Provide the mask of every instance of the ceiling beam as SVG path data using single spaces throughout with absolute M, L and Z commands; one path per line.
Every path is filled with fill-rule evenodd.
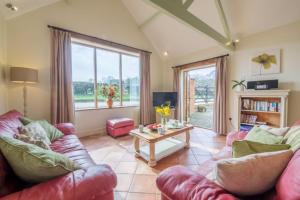
M 218 11 L 219 17 L 221 21 L 224 31 L 227 37 L 230 41 L 232 41 L 232 37 L 227 21 L 224 10 L 222 5 L 221 0 L 215 0 L 215 3 Z
M 67 4 L 68 4 L 72 3 L 70 1 L 72 0 L 65 0 L 63 1 Z
M 174 1 L 166 0 L 146 0 L 144 1 L 149 2 L 153 5 L 167 14 L 168 14 L 174 17 L 178 20 L 205 34 L 216 41 L 225 48 L 230 50 L 234 50 L 235 48 L 234 44 L 232 43 L 230 39 L 225 37 L 217 31 L 188 11 L 181 0 L 172 0 Z
M 147 19 L 140 25 L 139 26 L 140 29 L 142 29 L 146 27 L 149 23 L 158 17 L 161 13 L 162 12 L 158 11 L 155 13 Z
M 194 1 L 195 0 L 186 0 L 183 4 L 184 8 L 187 9 L 189 8 Z

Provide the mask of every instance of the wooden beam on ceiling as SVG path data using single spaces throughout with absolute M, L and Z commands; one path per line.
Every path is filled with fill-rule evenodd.
M 215 0 L 215 3 L 218 11 L 219 17 L 221 21 L 224 31 L 227 37 L 230 41 L 232 41 L 232 37 L 227 21 L 224 10 L 222 5 L 221 0 Z
M 188 11 L 182 0 L 171 0 L 173 1 L 167 0 L 146 0 L 144 1 L 149 2 L 156 7 L 167 14 L 168 14 L 174 17 L 178 20 L 205 34 L 210 37 L 216 41 L 225 48 L 230 50 L 234 50 L 236 48 L 230 39 L 230 38 L 225 37 L 217 31 Z
M 65 3 L 69 5 L 71 2 L 70 1 L 72 0 L 64 0 Z
M 187 9 L 189 8 L 194 1 L 195 0 L 186 0 L 183 4 L 184 8 Z
M 146 27 L 149 23 L 158 17 L 161 13 L 162 12 L 158 11 L 156 12 L 152 15 L 152 16 L 147 19 L 140 25 L 139 26 L 140 29 L 142 29 Z

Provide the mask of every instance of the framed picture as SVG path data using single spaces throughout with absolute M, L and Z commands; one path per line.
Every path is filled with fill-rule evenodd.
M 280 62 L 281 64 L 280 57 L 280 49 L 275 49 L 271 50 L 267 50 L 262 52 L 255 53 L 251 58 L 251 74 L 254 75 L 260 75 L 273 74 L 280 73 Z

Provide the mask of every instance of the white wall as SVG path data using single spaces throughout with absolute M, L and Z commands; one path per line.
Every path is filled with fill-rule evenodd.
M 230 52 L 229 61 L 229 76 L 228 80 L 229 84 L 228 91 L 229 89 L 228 100 L 228 118 L 233 116 L 233 123 L 237 122 L 236 121 L 234 113 L 236 112 L 234 101 L 234 94 L 231 88 L 231 80 L 238 79 L 256 80 L 279 79 L 281 89 L 291 89 L 292 91 L 289 99 L 288 120 L 288 124 L 291 125 L 295 120 L 300 119 L 300 109 L 299 105 L 300 99 L 300 81 L 299 77 L 300 71 L 300 22 L 299 22 L 273 29 L 262 33 L 256 34 L 246 38 L 242 38 L 240 43 L 238 45 L 236 51 Z M 250 59 L 253 53 L 269 49 L 273 49 L 276 48 L 280 48 L 282 53 L 281 58 L 282 74 L 267 75 L 259 77 L 250 75 Z M 224 54 L 228 52 L 220 47 L 215 47 L 188 55 L 165 63 L 164 74 L 164 90 L 171 90 L 172 86 L 172 73 L 171 66 L 192 62 Z M 232 130 L 235 127 L 231 127 Z
M 50 118 L 50 78 L 49 74 L 50 70 L 50 38 L 49 31 L 47 27 L 48 24 L 68 29 L 120 43 L 148 50 L 153 52 L 154 50 L 146 38 L 138 28 L 127 10 L 119 0 L 91 0 L 87 1 L 77 0 L 73 0 L 68 4 L 62 1 L 26 14 L 12 19 L 7 22 L 7 34 L 8 42 L 7 46 L 8 60 L 9 65 L 36 68 L 39 70 L 39 83 L 31 86 L 28 90 L 28 116 L 34 118 Z M 117 116 L 124 116 L 133 117 L 138 124 L 138 109 L 134 108 L 121 108 L 123 109 L 83 111 L 76 112 L 76 125 L 79 136 L 98 132 L 104 129 L 104 123 L 106 119 Z M 151 83 L 152 90 L 158 90 L 161 84 L 162 76 L 160 72 L 161 61 L 157 54 L 154 52 L 151 59 Z M 14 84 L 9 84 L 9 109 L 15 108 L 22 111 L 22 88 Z
M 6 72 L 6 23 L 3 16 L 2 16 L 0 12 L 0 115 L 5 112 L 7 111 L 7 95 Z

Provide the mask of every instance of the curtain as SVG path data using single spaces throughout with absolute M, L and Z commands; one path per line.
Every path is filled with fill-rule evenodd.
M 214 117 L 214 130 L 216 133 L 225 135 L 227 131 L 226 110 L 227 101 L 226 103 L 227 83 L 227 56 L 225 56 L 217 59 L 216 66 L 216 94 L 215 98 Z
M 140 54 L 141 70 L 140 74 L 141 74 L 140 78 L 141 76 L 140 101 L 140 124 L 146 125 L 151 123 L 151 107 L 152 109 L 151 102 L 151 96 L 150 77 L 150 57 L 151 53 L 142 51 Z
M 181 103 L 180 99 L 181 99 L 180 89 L 181 91 L 180 86 L 180 78 L 181 68 L 177 67 L 174 67 L 173 70 L 173 91 L 176 92 L 177 92 L 177 104 L 175 112 L 175 118 L 179 120 L 181 120 Z
M 50 71 L 51 83 L 51 123 L 55 124 L 67 122 L 74 122 L 74 112 L 72 92 L 72 79 L 71 56 L 71 33 L 51 28 L 50 30 L 51 38 L 51 67 Z

